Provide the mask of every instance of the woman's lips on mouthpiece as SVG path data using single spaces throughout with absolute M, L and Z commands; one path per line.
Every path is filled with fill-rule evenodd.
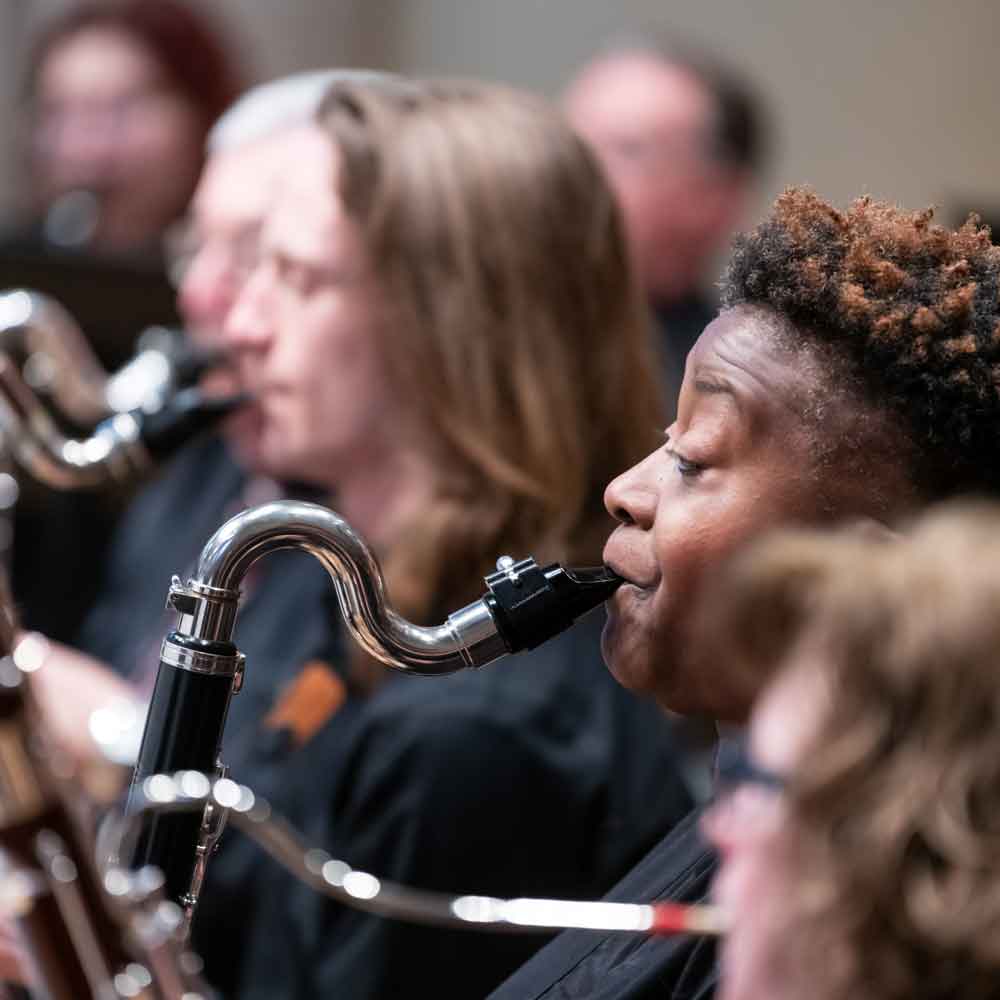
M 657 566 L 648 559 L 641 558 L 641 553 L 636 551 L 631 542 L 635 539 L 623 537 L 625 529 L 620 527 L 606 542 L 603 554 L 603 562 L 611 571 L 625 580 L 622 588 L 631 587 L 646 591 L 656 589 L 660 576 Z
M 633 574 L 631 575 L 612 559 L 605 557 L 604 564 L 613 572 L 624 580 L 623 587 L 632 587 L 641 590 L 650 590 L 655 588 L 657 581 L 653 579 L 646 580 Z

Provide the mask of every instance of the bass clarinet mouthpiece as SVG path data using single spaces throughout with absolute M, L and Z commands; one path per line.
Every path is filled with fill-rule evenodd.
M 230 413 L 249 402 L 249 394 L 240 394 L 223 397 L 206 396 L 199 388 L 188 388 L 178 392 L 152 413 L 134 410 L 132 414 L 139 424 L 138 437 L 152 458 L 157 461 L 168 457 L 201 432 L 210 428 Z
M 486 578 L 488 592 L 483 599 L 509 652 L 515 652 L 532 649 L 565 630 L 577 619 L 608 599 L 624 581 L 608 567 L 566 569 L 557 562 L 540 568 L 531 557 L 515 562 L 510 556 L 502 556 L 497 563 L 497 571 Z

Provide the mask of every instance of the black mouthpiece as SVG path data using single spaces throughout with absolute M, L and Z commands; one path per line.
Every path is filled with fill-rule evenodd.
M 194 386 L 207 371 L 219 366 L 225 362 L 227 357 L 224 351 L 218 348 L 205 348 L 188 343 L 182 349 L 178 351 L 174 358 L 174 377 L 176 384 L 180 387 Z
M 540 569 L 531 557 L 516 563 L 506 557 L 498 562 L 498 571 L 485 578 L 489 591 L 484 600 L 510 652 L 532 649 L 568 628 L 581 616 L 595 608 L 613 594 L 624 580 L 606 567 L 574 569 L 565 569 L 556 562 Z
M 223 364 L 228 359 L 225 350 L 218 346 L 208 346 L 197 343 L 181 329 L 156 325 L 145 329 L 137 341 L 137 357 L 146 352 L 155 352 L 165 358 L 169 366 L 169 384 L 173 391 L 196 385 L 199 379 L 209 370 Z
M 227 397 L 208 397 L 196 388 L 189 388 L 175 394 L 158 410 L 149 414 L 134 410 L 132 414 L 140 423 L 139 437 L 154 459 L 161 460 L 169 456 L 201 432 L 208 429 L 237 408 L 250 400 L 246 393 Z

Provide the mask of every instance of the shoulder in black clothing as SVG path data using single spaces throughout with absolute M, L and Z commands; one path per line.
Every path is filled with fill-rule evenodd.
M 654 705 L 642 702 L 616 685 L 601 661 L 597 641 L 600 615 L 536 651 L 443 679 L 401 677 L 391 681 L 356 712 L 348 740 L 333 730 L 319 734 L 313 753 L 329 763 L 329 781 L 314 790 L 311 839 L 355 867 L 394 881 L 443 892 L 576 897 L 598 897 L 687 810 L 688 796 L 673 764 L 676 752 L 669 724 Z M 352 1000 L 430 995 L 439 1000 L 482 997 L 545 942 L 545 937 L 489 934 L 413 926 L 351 911 L 301 890 L 276 910 L 268 938 L 292 928 L 289 967 L 280 972 L 272 957 L 268 969 L 250 973 L 245 981 L 261 983 L 261 992 L 240 996 L 292 996 L 274 991 L 278 982 L 298 978 L 296 997 L 351 995 Z M 325 737 L 337 745 L 327 753 Z
M 703 1000 L 713 997 L 717 980 L 714 943 L 709 939 L 686 936 L 651 938 L 574 931 L 562 933 L 490 995 L 491 1000 Z M 678 825 L 604 898 L 614 901 L 648 902 L 666 899 L 689 903 L 705 900 L 717 862 L 698 831 L 700 813 L 696 811 Z

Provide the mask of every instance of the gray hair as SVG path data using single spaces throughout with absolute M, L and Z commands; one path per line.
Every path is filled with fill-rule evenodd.
M 308 71 L 286 76 L 254 87 L 236 101 L 214 124 L 206 139 L 206 150 L 209 156 L 267 138 L 276 132 L 306 124 L 313 120 L 329 88 L 336 83 L 382 86 L 399 83 L 403 79 L 394 74 L 364 69 L 335 69 Z

